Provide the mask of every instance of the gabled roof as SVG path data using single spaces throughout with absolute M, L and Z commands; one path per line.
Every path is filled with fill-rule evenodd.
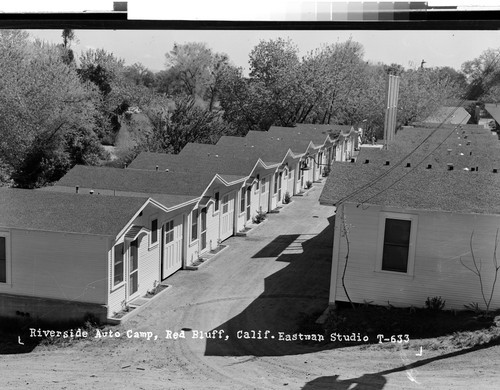
M 351 195 L 345 202 L 361 203 L 365 205 L 378 205 L 409 209 L 471 213 L 500 214 L 500 174 L 476 172 L 416 169 L 412 170 L 402 167 L 394 169 L 384 177 L 376 181 L 374 185 L 363 189 L 363 186 L 371 182 L 391 167 L 363 165 L 348 163 L 333 163 L 331 171 L 320 198 L 322 204 L 335 205 L 345 197 Z M 359 189 L 363 190 L 353 195 L 353 192 Z
M 496 103 L 494 104 L 485 104 L 485 108 L 488 112 L 493 118 L 497 123 L 500 123 L 500 106 Z
M 199 198 L 199 195 L 179 195 L 156 193 L 149 193 L 128 191 L 109 189 L 105 194 L 100 188 L 99 191 L 95 191 L 95 195 L 109 195 L 130 197 L 151 198 L 159 203 L 167 209 L 173 209 L 191 202 Z M 39 191 L 52 192 L 75 193 L 75 187 L 66 185 L 57 185 L 40 188 Z M 82 190 L 78 191 L 81 193 Z
M 291 149 L 294 154 L 305 154 L 310 150 L 322 145 L 324 144 L 315 145 L 309 137 L 302 138 L 291 136 L 274 136 L 268 132 L 254 131 L 249 131 L 246 136 L 247 143 L 258 149 L 260 145 L 266 145 L 273 141 L 274 148 L 278 147 L 283 149 L 279 151 Z
M 276 137 L 281 137 L 288 139 L 292 137 L 311 141 L 316 145 L 321 146 L 330 140 L 331 142 L 338 137 L 342 131 L 342 129 L 335 129 L 329 125 L 320 125 L 298 124 L 294 127 L 283 127 L 273 126 L 268 130 L 269 135 Z
M 424 120 L 424 122 L 431 123 L 439 123 L 462 124 L 466 124 L 471 116 L 463 107 L 440 107 L 437 111 Z
M 122 197 L 76 194 L 8 188 L 0 188 L 0 227 L 20 229 L 89 234 L 112 236 L 116 236 L 121 230 L 148 201 L 148 197 Z
M 179 155 L 177 154 L 162 153 L 146 152 L 142 152 L 129 164 L 128 168 L 136 169 L 155 170 L 156 166 L 158 166 L 160 170 L 165 170 L 164 166 L 170 162 L 170 161 L 174 162 L 179 160 Z
M 150 194 L 161 194 L 201 196 L 213 180 L 215 175 L 208 175 L 194 171 L 188 174 L 177 172 L 151 171 L 145 170 L 93 167 L 77 165 L 68 172 L 56 185 L 60 186 L 73 187 L 78 186 L 88 188 L 122 191 Z

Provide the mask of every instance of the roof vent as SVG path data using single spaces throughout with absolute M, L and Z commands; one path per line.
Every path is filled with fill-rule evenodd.
M 355 162 L 355 158 L 351 158 L 350 162 L 353 163 Z
M 476 172 L 479 170 L 478 166 L 476 166 Z
M 432 165 L 430 164 L 428 164 L 427 167 L 427 169 L 432 169 Z
M 466 167 L 462 169 L 465 171 L 469 171 L 469 168 Z
M 449 163 L 447 165 L 448 170 L 450 171 L 454 169 L 454 168 L 453 164 Z
M 169 171 L 168 167 L 166 170 L 165 168 L 165 172 L 169 172 Z
M 79 186 L 77 185 L 75 189 L 76 189 L 76 192 L 78 195 L 79 191 Z
M 463 138 L 466 139 L 469 137 L 466 135 L 465 134 Z
M 217 154 L 214 156 L 217 158 L 220 156 Z
M 94 190 L 90 190 L 89 192 L 91 195 L 94 194 Z
M 466 144 L 467 146 L 471 145 L 471 142 L 469 141 L 468 140 Z
M 470 151 L 470 156 L 472 156 L 472 151 Z
M 155 171 L 158 171 L 159 170 L 159 166 L 157 165 L 156 164 Z
M 390 165 L 390 161 L 385 161 L 385 165 L 387 166 Z
M 452 149 L 447 149 L 447 154 L 450 155 L 452 151 Z
M 368 164 L 369 162 L 369 161 L 367 158 L 364 163 L 364 164 Z
M 472 171 L 470 172 L 472 172 L 476 171 L 475 170 L 474 166 L 473 168 L 472 166 L 470 170 Z
M 411 163 L 409 161 L 406 165 L 407 168 L 410 168 L 411 167 Z
M 498 172 L 497 168 L 495 168 L 491 171 L 494 173 L 498 173 Z
M 465 154 L 463 153 L 458 154 L 461 156 L 462 156 Z

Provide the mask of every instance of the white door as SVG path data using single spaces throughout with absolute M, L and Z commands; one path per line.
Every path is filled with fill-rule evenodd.
M 227 194 L 223 198 L 222 202 L 221 227 L 221 240 L 225 240 L 233 234 L 234 218 L 234 198 Z
M 164 279 L 171 275 L 182 267 L 182 222 L 178 219 L 173 219 L 164 224 L 162 231 L 163 233 L 163 256 L 162 279 Z

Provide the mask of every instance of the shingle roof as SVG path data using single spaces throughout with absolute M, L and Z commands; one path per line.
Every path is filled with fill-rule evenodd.
M 0 188 L 0 226 L 8 228 L 92 234 L 114 236 L 129 222 L 134 215 L 146 202 L 148 198 L 138 197 L 120 197 L 76 194 L 7 188 Z
M 197 172 L 191 172 L 187 174 L 179 172 L 171 172 L 113 168 L 93 167 L 77 165 L 73 168 L 56 184 L 60 186 L 67 186 L 72 187 L 79 186 L 88 188 L 135 192 L 149 194 L 160 194 L 183 195 L 201 196 L 213 179 L 215 175 L 208 175 Z
M 347 129 L 338 127 L 336 128 L 330 125 L 297 124 L 296 127 L 284 127 L 272 126 L 268 132 L 270 136 L 301 138 L 299 139 L 311 140 L 316 145 L 323 145 L 328 136 L 332 139 L 337 138 L 342 131 Z M 349 130 L 352 127 L 348 126 Z
M 147 155 L 143 157 L 139 155 L 140 159 L 134 160 L 130 167 L 136 169 L 154 169 L 158 165 L 160 171 L 167 169 L 172 173 L 186 173 L 195 172 L 201 175 L 213 175 L 218 174 L 224 178 L 226 177 L 233 181 L 236 176 L 241 178 L 250 175 L 252 171 L 259 159 L 258 154 L 250 150 L 236 150 L 230 147 L 220 147 L 211 145 L 207 148 L 207 144 L 192 144 L 187 151 L 178 155 L 174 155 L 158 153 L 153 157 Z
M 371 204 L 402 208 L 472 213 L 500 214 L 500 204 L 498 200 L 500 193 L 500 174 L 475 172 L 415 169 L 402 168 L 395 169 L 378 181 L 376 185 L 363 190 L 349 198 L 348 202 Z M 379 176 L 389 168 L 385 167 L 353 164 L 349 163 L 334 163 L 320 198 L 320 202 L 324 204 L 335 204 L 355 191 Z
M 485 108 L 497 123 L 500 123 L 500 106 L 497 105 L 499 104 L 485 104 Z
M 424 122 L 431 123 L 442 123 L 459 124 L 461 123 L 466 124 L 471 116 L 463 107 L 440 107 L 437 111 L 424 120 Z
M 100 195 L 112 195 L 128 197 L 134 197 L 151 198 L 160 203 L 167 208 L 172 208 L 197 199 L 200 196 L 190 195 L 180 195 L 166 194 L 150 193 L 126 191 L 109 189 L 110 193 L 104 193 L 101 188 L 100 191 L 95 191 L 95 194 Z M 38 191 L 60 192 L 71 193 L 75 193 L 75 187 L 66 185 L 55 185 L 41 188 Z
M 368 159 L 370 164 L 380 165 L 388 161 L 393 165 L 402 161 L 403 165 L 409 163 L 413 166 L 421 162 L 421 167 L 426 167 L 429 163 L 435 168 L 447 168 L 448 163 L 454 164 L 455 169 L 479 167 L 481 171 L 490 171 L 494 168 L 500 168 L 500 144 L 498 138 L 485 129 L 479 126 L 469 127 L 465 129 L 455 129 L 456 126 L 447 126 L 436 129 L 420 128 L 407 128 L 396 133 L 395 140 L 389 143 L 388 150 L 361 147 L 357 159 L 357 163 L 364 164 Z M 421 142 L 421 146 L 415 149 Z M 408 154 L 414 150 L 413 154 Z

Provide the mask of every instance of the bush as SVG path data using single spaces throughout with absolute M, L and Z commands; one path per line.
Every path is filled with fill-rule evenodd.
M 252 221 L 257 224 L 259 224 L 264 221 L 267 217 L 265 212 L 262 211 L 262 208 L 260 208 L 256 215 L 253 217 Z
M 443 300 L 440 296 L 438 297 L 434 297 L 432 298 L 428 297 L 425 303 L 426 310 L 427 309 L 433 311 L 439 311 L 444 309 L 445 303 L 447 301 Z
M 284 196 L 283 202 L 286 204 L 290 203 L 291 201 L 291 197 L 289 192 L 287 191 Z
M 310 189 L 311 188 L 313 183 L 311 183 L 313 182 L 308 180 L 306 183 L 306 189 Z

